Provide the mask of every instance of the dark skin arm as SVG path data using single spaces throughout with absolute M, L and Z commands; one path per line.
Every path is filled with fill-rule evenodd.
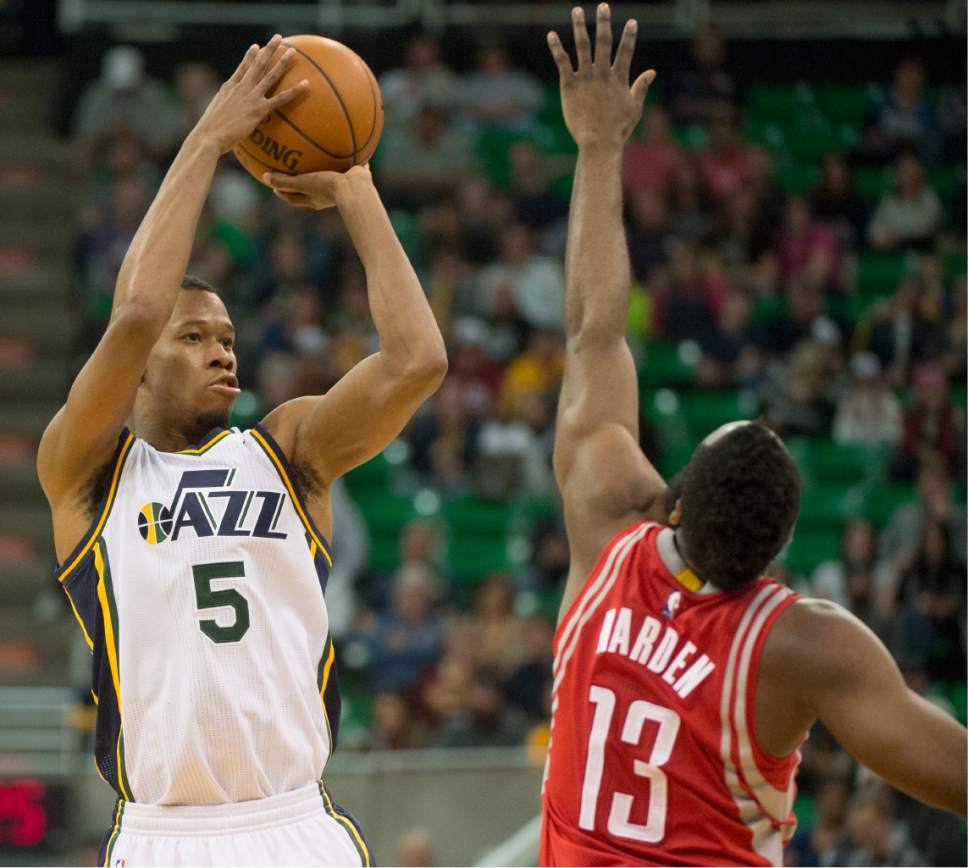
M 379 351 L 357 364 L 325 395 L 300 397 L 284 404 L 266 416 L 265 425 L 292 463 L 307 470 L 314 485 L 304 493 L 313 520 L 325 535 L 331 534 L 332 520 L 329 489 L 335 479 L 378 454 L 397 437 L 422 402 L 436 391 L 447 371 L 447 358 L 443 339 L 421 285 L 391 225 L 367 167 L 359 166 L 342 173 L 322 172 L 300 176 L 266 175 L 277 196 L 295 206 L 312 208 L 337 207 L 366 271 L 370 309 L 379 339 Z
M 643 517 L 665 520 L 665 484 L 638 445 L 638 384 L 634 362 L 625 338 L 630 269 L 622 218 L 621 166 L 624 143 L 641 116 L 645 94 L 656 73 L 643 72 L 629 88 L 629 71 L 637 33 L 636 22 L 627 23 L 613 64 L 611 22 L 608 5 L 599 5 L 594 61 L 581 8 L 572 11 L 579 68 L 575 71 L 556 33 L 549 34 L 548 43 L 559 72 L 564 118 L 579 148 L 571 206 L 566 257 L 565 323 L 566 363 L 558 410 L 554 460 L 555 477 L 562 494 L 572 562 L 560 610 L 563 614 L 579 592 L 604 546 L 620 529 Z
M 762 747 L 775 756 L 787 756 L 798 744 L 803 735 L 818 719 L 853 757 L 900 790 L 927 804 L 965 816 L 968 732 L 955 719 L 909 689 L 889 652 L 867 627 L 844 609 L 827 601 L 804 599 L 793 604 L 777 619 L 764 645 L 756 691 L 755 730 Z
M 284 57 L 270 68 L 270 62 L 281 38 L 276 36 L 263 49 L 253 44 L 232 76 L 223 85 L 181 147 L 124 258 L 115 287 L 112 315 L 106 332 L 74 382 L 65 403 L 47 427 L 38 450 L 37 465 L 39 480 L 52 509 L 56 551 L 63 558 L 85 533 L 90 520 L 85 494 L 93 473 L 109 461 L 125 422 L 129 418 L 149 355 L 169 321 L 189 258 L 197 224 L 219 157 L 253 129 L 270 110 L 285 103 L 305 88 L 306 82 L 268 98 L 291 58 Z

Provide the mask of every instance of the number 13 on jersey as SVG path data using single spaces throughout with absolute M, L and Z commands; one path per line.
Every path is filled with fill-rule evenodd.
M 635 700 L 629 707 L 620 736 L 622 742 L 635 747 L 640 743 L 646 721 L 653 721 L 659 725 L 653 748 L 647 762 L 635 758 L 632 763 L 634 774 L 650 781 L 647 821 L 644 825 L 630 821 L 634 795 L 616 791 L 613 795 L 606 828 L 611 835 L 649 843 L 659 842 L 664 838 L 668 803 L 668 781 L 662 767 L 670 758 L 680 726 L 680 718 L 675 711 L 644 700 Z M 607 688 L 591 685 L 589 699 L 595 707 L 589 739 L 580 808 L 579 827 L 588 831 L 595 831 L 595 822 L 603 775 L 606 742 L 609 736 L 616 703 L 615 693 Z

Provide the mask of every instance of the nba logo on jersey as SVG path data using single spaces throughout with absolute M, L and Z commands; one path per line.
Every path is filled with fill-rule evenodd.
M 672 620 L 675 616 L 681 602 L 681 593 L 678 591 L 673 591 L 667 599 L 663 607 L 662 612 L 663 616 L 667 619 Z
M 145 503 L 138 512 L 138 528 L 142 539 L 151 546 L 168 540 L 177 541 L 183 530 L 190 529 L 200 538 L 213 536 L 230 537 L 248 536 L 269 539 L 286 539 L 287 533 L 275 531 L 286 496 L 283 492 L 230 489 L 235 473 L 234 469 L 198 470 L 184 471 L 169 506 L 158 502 Z M 251 512 L 254 519 L 250 527 L 245 527 L 253 500 L 259 504 L 258 509 Z M 221 515 L 216 520 L 216 504 L 224 503 Z

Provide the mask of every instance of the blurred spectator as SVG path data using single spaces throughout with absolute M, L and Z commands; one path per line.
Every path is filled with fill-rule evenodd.
M 843 278 L 839 252 L 832 232 L 824 226 L 813 221 L 808 203 L 801 197 L 794 196 L 788 200 L 785 211 L 783 228 L 778 237 L 777 250 L 783 284 L 787 287 L 792 280 L 802 280 L 808 285 L 824 291 L 839 291 L 843 289 Z
M 449 718 L 442 726 L 438 737 L 441 747 L 496 747 L 522 744 L 528 728 L 527 721 L 523 714 L 515 708 L 508 705 L 500 677 L 493 671 L 481 670 L 476 675 L 468 691 L 466 705 L 459 713 Z
M 274 306 L 280 313 L 268 321 L 263 332 L 257 348 L 257 359 L 270 352 L 315 355 L 326 349 L 330 339 L 323 328 L 324 312 L 319 297 L 315 290 L 307 284 L 289 284 Z
M 515 588 L 510 578 L 505 572 L 497 572 L 485 577 L 477 589 L 474 613 L 480 626 L 479 641 L 479 657 L 482 665 L 500 674 L 502 678 L 507 677 L 524 656 L 522 622 L 514 613 Z
M 557 330 L 561 328 L 563 312 L 564 278 L 561 263 L 536 252 L 532 233 L 525 224 L 512 224 L 504 227 L 501 236 L 499 260 L 484 267 L 478 276 L 477 297 L 477 309 L 485 317 L 519 318 L 530 327 Z
M 651 106 L 643 119 L 643 134 L 641 139 L 633 141 L 625 148 L 623 163 L 623 183 L 626 201 L 630 200 L 642 188 L 664 193 L 671 187 L 676 170 L 683 159 L 683 150 L 672 137 L 669 115 L 662 106 Z
M 451 69 L 440 61 L 438 42 L 431 37 L 421 34 L 412 38 L 406 45 L 403 66 L 389 70 L 380 77 L 379 82 L 383 101 L 386 132 L 411 125 L 422 108 L 428 105 L 436 106 L 441 110 L 451 109 L 455 105 L 457 86 L 456 79 Z M 386 157 L 387 147 L 381 148 L 381 156 Z
M 710 231 L 712 222 L 707 204 L 703 187 L 702 175 L 697 159 L 690 157 L 682 160 L 674 170 L 671 190 L 669 226 L 672 233 L 681 239 L 700 242 L 705 240 Z
M 402 868 L 428 868 L 435 865 L 435 861 L 429 832 L 422 828 L 416 828 L 407 832 L 401 839 L 399 846 L 396 864 Z
M 475 465 L 475 488 L 478 493 L 494 499 L 504 499 L 521 492 L 533 495 L 545 494 L 552 489 L 551 456 L 550 438 L 542 436 L 550 432 L 551 409 L 540 392 L 533 390 L 517 390 L 509 401 L 506 413 L 499 419 L 488 420 L 481 427 L 476 447 L 478 455 Z
M 941 203 L 936 192 L 925 183 L 923 166 L 916 155 L 904 152 L 896 161 L 894 187 L 883 195 L 876 208 L 868 228 L 868 236 L 871 244 L 878 249 L 927 249 L 932 246 L 935 234 L 941 227 L 944 216 Z
M 966 663 L 963 627 L 967 570 L 954 553 L 947 523 L 940 520 L 930 520 L 924 524 L 920 545 L 911 565 L 900 578 L 896 598 L 903 620 L 903 640 L 898 654 L 914 661 L 925 673 L 929 681 L 956 681 L 964 677 Z
M 843 853 L 846 830 L 847 812 L 851 790 L 846 780 L 840 776 L 831 776 L 821 783 L 816 801 L 816 812 L 812 824 L 799 827 L 793 839 L 784 852 L 784 866 L 824 866 L 842 864 L 842 860 L 838 860 L 838 851 Z
M 842 250 L 850 250 L 862 243 L 865 238 L 867 208 L 856 188 L 846 159 L 841 154 L 829 154 L 823 160 L 819 183 L 810 194 L 809 203 L 815 218 L 832 231 Z
M 505 686 L 509 702 L 532 719 L 540 719 L 545 713 L 546 694 L 550 694 L 553 662 L 552 645 L 554 626 L 548 619 L 539 615 L 535 615 L 523 620 L 520 631 L 520 654 Z
M 562 521 L 557 518 L 539 522 L 534 529 L 532 535 L 532 557 L 528 578 L 530 586 L 539 590 L 554 590 L 562 587 L 568 571 L 570 560 L 569 548 Z
M 848 444 L 879 445 L 896 445 L 901 438 L 902 406 L 882 376 L 880 362 L 875 354 L 863 351 L 851 358 L 850 369 L 852 381 L 839 400 L 833 426 L 833 438 L 838 442 Z
M 368 528 L 361 510 L 349 494 L 344 478 L 337 478 L 330 486 L 333 526 L 331 537 L 333 560 L 326 586 L 326 601 L 330 633 L 338 643 L 351 633 L 357 611 L 357 598 L 356 589 L 357 579 L 366 569 L 370 547 L 370 537 Z
M 543 229 L 553 223 L 567 218 L 568 204 L 550 187 L 546 163 L 532 142 L 525 140 L 512 144 L 508 153 L 511 175 L 511 187 L 510 192 L 516 216 L 522 223 L 536 230 Z
M 788 364 L 774 364 L 768 370 L 766 379 L 760 388 L 760 402 L 767 424 L 783 437 L 798 436 L 821 436 L 828 430 L 833 413 L 833 407 L 828 397 L 822 348 L 815 341 L 805 340 L 796 345 Z
M 692 64 L 672 79 L 676 89 L 671 98 L 672 111 L 677 123 L 684 124 L 693 123 L 704 124 L 735 110 L 738 104 L 739 93 L 736 83 L 726 67 L 726 47 L 721 34 L 711 26 L 705 26 L 697 33 L 692 46 Z
M 421 678 L 439 658 L 442 651 L 443 629 L 440 619 L 433 611 L 433 602 L 438 591 L 432 573 L 426 568 L 417 564 L 408 564 L 400 568 L 394 576 L 392 605 L 388 610 L 378 615 L 375 622 L 365 634 L 370 653 L 368 668 L 372 682 L 379 690 L 401 692 L 415 687 Z
M 903 825 L 896 822 L 896 809 L 892 791 L 880 781 L 871 781 L 851 799 L 848 817 L 848 824 L 853 847 L 847 855 L 846 866 L 919 866 L 924 864 L 924 856 L 912 846 Z
M 951 475 L 959 474 L 964 466 L 965 430 L 964 419 L 959 408 L 950 400 L 943 370 L 937 365 L 923 365 L 915 369 L 913 402 L 904 416 L 902 441 L 891 468 L 892 477 L 896 479 L 914 479 L 923 461 L 940 456 L 946 464 Z
M 542 101 L 542 91 L 540 83 L 529 73 L 513 66 L 505 46 L 496 43 L 481 46 L 478 50 L 476 70 L 466 75 L 459 84 L 459 97 L 462 108 L 470 120 L 481 128 L 492 127 L 511 132 L 526 133 L 533 129 L 537 113 Z
M 404 750 L 418 748 L 421 742 L 418 723 L 405 699 L 399 693 L 389 692 L 380 692 L 373 698 L 373 721 L 370 737 L 369 748 L 376 750 Z
M 893 385 L 900 385 L 908 380 L 912 365 L 926 361 L 941 352 L 939 330 L 924 302 L 922 283 L 917 274 L 908 272 L 901 279 L 891 299 L 882 299 L 872 307 L 857 329 L 853 341 L 856 350 L 868 350 L 876 355 Z
M 450 123 L 447 108 L 428 102 L 419 107 L 416 115 L 410 123 L 387 131 L 383 144 L 379 166 L 381 188 L 392 206 L 417 208 L 455 190 L 468 170 L 470 149 L 462 133 Z
M 759 368 L 759 354 L 752 343 L 750 324 L 752 305 L 748 295 L 734 290 L 727 293 L 715 322 L 699 339 L 702 354 L 697 370 L 697 377 L 701 385 L 714 388 L 741 385 L 751 380 Z
M 496 415 L 499 404 L 499 398 L 505 374 L 501 367 L 487 352 L 489 329 L 484 320 L 474 317 L 461 317 L 454 324 L 451 346 L 450 376 L 460 383 L 465 411 L 473 418 L 480 420 Z
M 832 601 L 846 608 L 882 636 L 886 635 L 887 623 L 886 613 L 881 608 L 885 590 L 893 590 L 894 575 L 886 565 L 878 566 L 876 556 L 876 539 L 872 524 L 865 519 L 852 519 L 847 522 L 844 528 L 841 555 L 837 560 L 824 562 L 815 569 L 811 582 L 811 590 L 814 596 Z
M 925 71 L 920 61 L 913 59 L 904 59 L 895 67 L 893 83 L 885 89 L 873 113 L 871 122 L 865 132 L 863 146 L 865 156 L 887 162 L 893 160 L 902 149 L 914 149 L 923 154 L 934 144 L 933 140 L 936 129 L 936 120 L 933 112 L 925 97 Z
M 434 481 L 445 489 L 458 489 L 466 482 L 465 476 L 471 464 L 480 423 L 465 412 L 459 380 L 452 376 L 447 378 L 429 402 L 429 412 L 417 416 L 408 428 L 408 437 L 413 450 L 413 467 L 426 481 Z
M 952 382 L 960 382 L 963 386 L 966 376 L 966 359 L 968 359 L 968 282 L 963 274 L 956 280 L 953 292 L 952 308 L 945 327 L 945 344 L 944 367 Z
M 810 337 L 814 325 L 824 314 L 824 300 L 821 292 L 802 281 L 794 281 L 787 291 L 788 310 L 756 329 L 755 340 L 757 346 L 767 354 L 777 356 L 788 353 L 803 339 Z
M 940 138 L 940 146 L 939 161 L 944 164 L 955 164 L 965 162 L 966 116 L 968 112 L 968 93 L 966 93 L 964 67 L 959 82 L 942 86 L 939 100 L 938 119 Z
M 881 535 L 879 546 L 879 557 L 889 562 L 898 574 L 905 573 L 913 564 L 921 541 L 924 537 L 926 524 L 931 521 L 942 522 L 947 526 L 953 556 L 961 566 L 968 564 L 968 552 L 966 546 L 968 527 L 964 505 L 953 504 L 949 478 L 942 461 L 936 459 L 924 463 L 919 472 L 917 480 L 917 499 L 897 508 Z
M 735 117 L 730 113 L 711 119 L 709 146 L 700 153 L 699 159 L 705 188 L 713 202 L 720 202 L 737 191 L 748 177 L 747 148 L 738 135 Z
M 182 130 L 179 112 L 169 99 L 161 82 L 146 76 L 142 52 L 131 46 L 122 45 L 109 48 L 102 58 L 100 78 L 85 87 L 75 112 L 73 128 L 76 161 L 80 169 L 85 173 L 93 169 L 102 146 L 120 131 L 130 132 L 137 136 L 153 156 L 161 157 L 174 145 Z
M 626 230 L 633 276 L 641 282 L 645 282 L 654 268 L 666 263 L 673 237 L 669 229 L 668 214 L 664 195 L 655 189 L 644 187 L 632 193 L 628 201 L 628 207 L 630 220 Z
M 697 246 L 690 243 L 679 243 L 672 248 L 668 269 L 663 269 L 662 281 L 656 281 L 654 293 L 656 301 L 655 318 L 665 338 L 671 340 L 699 339 L 710 331 L 722 302 L 723 286 L 705 273 Z
M 216 72 L 210 64 L 198 61 L 191 61 L 180 64 L 175 70 L 174 79 L 175 90 L 182 114 L 179 136 L 187 135 L 199 120 L 220 87 L 220 81 Z

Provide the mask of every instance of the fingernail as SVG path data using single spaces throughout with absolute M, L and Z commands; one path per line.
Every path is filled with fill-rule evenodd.
M 600 3 L 598 7 L 598 14 L 603 15 L 608 14 L 609 8 L 607 3 Z
M 581 20 L 583 17 L 583 11 L 580 7 L 576 7 L 573 11 L 573 17 L 578 20 Z
M 630 19 L 628 23 L 628 26 L 631 31 L 633 31 L 637 30 L 637 21 L 634 19 Z
M 300 86 L 303 87 L 308 87 L 310 82 L 306 79 L 304 79 L 300 81 Z
M 557 41 L 557 37 L 555 33 L 551 32 L 546 35 L 548 36 L 547 37 L 548 41 L 553 43 Z

